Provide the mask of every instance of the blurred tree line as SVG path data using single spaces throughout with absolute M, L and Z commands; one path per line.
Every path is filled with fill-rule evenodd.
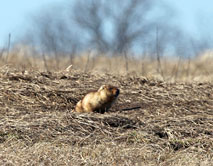
M 69 2 L 64 1 L 64 5 L 51 7 L 41 11 L 37 16 L 32 17 L 32 25 L 23 38 L 23 42 L 30 43 L 40 48 L 44 52 L 51 53 L 56 56 L 60 53 L 73 54 L 78 51 L 95 50 L 101 53 L 110 53 L 113 55 L 119 55 L 128 52 L 134 52 L 138 54 L 146 53 L 146 55 L 155 56 L 159 57 L 168 53 L 174 55 L 185 57 L 192 56 L 209 47 L 209 43 L 206 39 L 198 40 L 185 34 L 173 23 L 175 18 L 175 13 L 172 8 L 163 3 L 163 1 L 151 0 L 86 0 L 73 0 Z

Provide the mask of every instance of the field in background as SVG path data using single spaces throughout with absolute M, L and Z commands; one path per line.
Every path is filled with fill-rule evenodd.
M 61 71 L 66 70 L 71 64 L 73 69 L 85 72 L 104 73 L 111 73 L 117 75 L 124 75 L 128 74 L 133 75 L 137 75 L 159 79 L 168 82 L 173 82 L 180 81 L 184 82 L 193 81 L 201 82 L 206 81 L 213 81 L 213 51 L 207 51 L 194 58 L 167 57 L 164 57 L 157 61 L 155 56 L 151 57 L 144 55 L 133 55 L 129 54 L 126 59 L 125 56 L 111 56 L 103 55 L 92 52 L 88 52 L 77 54 L 66 55 L 60 54 L 55 55 L 45 54 L 39 54 L 31 48 L 27 46 L 17 46 L 7 54 L 6 50 L 0 54 L 0 66 L 9 65 L 18 68 L 22 70 L 28 69 L 28 70 L 51 71 Z
M 82 57 L 76 56 L 72 58 L 50 58 L 46 56 L 34 57 L 27 53 L 23 54 L 11 51 L 8 57 L 2 54 L 0 61 L 0 159 L 0 165 L 122 165 L 167 166 L 172 165 L 179 166 L 189 165 L 211 166 L 213 162 L 213 88 L 212 63 L 209 59 L 199 58 L 188 61 L 180 60 L 162 60 L 160 70 L 158 62 L 149 60 L 136 60 L 130 57 L 127 62 L 124 57 L 109 58 L 104 56 L 94 57 L 90 54 L 83 55 Z M 78 114 L 71 112 L 78 100 L 82 98 L 84 94 L 91 90 L 97 89 L 101 84 L 112 84 L 120 88 L 121 93 L 117 101 L 107 114 Z

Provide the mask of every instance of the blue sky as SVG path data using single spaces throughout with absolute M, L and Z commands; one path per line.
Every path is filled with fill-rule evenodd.
M 0 48 L 6 45 L 9 32 L 12 34 L 12 41 L 18 36 L 26 30 L 31 18 L 30 16 L 35 15 L 39 12 L 39 10 L 43 8 L 47 8 L 48 6 L 55 5 L 55 3 L 59 3 L 66 2 L 63 0 L 0 0 L 0 18 L 1 22 L 0 31 Z M 213 12 L 213 0 L 163 0 L 176 11 L 177 15 L 175 19 L 176 24 L 186 31 L 187 33 L 191 33 L 191 35 L 200 35 L 200 33 L 208 35 L 212 33 L 213 25 L 213 18 L 212 20 Z
M 25 29 L 27 29 L 29 23 L 32 15 L 36 15 L 36 13 L 39 13 L 40 9 L 45 8 L 54 4 L 57 3 L 61 2 L 63 0 L 0 0 L 0 18 L 1 22 L 0 31 L 0 47 L 4 46 L 7 42 L 9 33 L 11 33 L 11 40 L 12 40 L 24 32 Z
M 172 6 L 177 12 L 177 23 L 185 30 L 190 33 L 190 32 L 193 34 L 205 33 L 210 34 L 212 33 L 213 23 L 213 18 L 212 20 L 213 12 L 213 1 L 211 0 L 166 0 L 170 6 Z

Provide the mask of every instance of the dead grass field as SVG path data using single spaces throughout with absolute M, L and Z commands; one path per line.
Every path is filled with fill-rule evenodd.
M 167 82 L 213 82 L 213 51 L 208 51 L 201 53 L 198 57 L 192 58 L 186 59 L 188 58 L 172 57 L 161 57 L 160 62 L 160 68 L 159 63 L 154 56 L 151 58 L 147 55 L 139 55 L 135 56 L 132 54 L 128 54 L 126 59 L 122 56 L 113 56 L 111 57 L 104 54 L 98 54 L 94 52 L 87 52 L 70 55 L 65 55 L 58 53 L 57 56 L 53 54 L 45 54 L 41 55 L 32 48 L 28 46 L 19 45 L 11 50 L 7 56 L 7 51 L 0 51 L 0 67 L 5 66 L 5 65 L 14 67 L 20 70 L 48 71 L 53 72 L 64 71 L 68 66 L 72 65 L 72 69 L 73 69 L 85 72 L 100 73 L 98 74 L 108 73 L 119 76 L 120 75 L 126 75 L 143 76 Z
M 8 65 L 1 65 L 0 74 L 0 165 L 83 165 L 107 165 L 114 166 L 121 165 L 168 166 L 173 165 L 178 166 L 185 165 L 192 166 L 196 165 L 205 166 L 213 165 L 213 84 L 209 81 L 203 81 L 200 79 L 196 82 L 172 82 L 150 77 L 143 77 L 138 74 L 108 74 L 88 72 L 81 72 L 72 68 L 68 71 L 63 70 L 53 71 L 42 71 L 34 66 L 27 67 L 23 66 L 20 67 Z M 77 114 L 71 112 L 78 100 L 87 92 L 93 89 L 97 89 L 100 85 L 109 83 L 119 87 L 121 91 L 119 98 L 108 113 L 102 114 Z

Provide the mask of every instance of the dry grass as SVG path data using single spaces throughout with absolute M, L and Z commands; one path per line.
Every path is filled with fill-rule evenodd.
M 97 73 L 109 73 L 115 75 L 124 75 L 128 74 L 136 76 L 142 75 L 146 77 L 164 81 L 169 82 L 213 82 L 213 51 L 207 51 L 195 58 L 188 59 L 171 57 L 165 57 L 161 59 L 161 65 L 162 69 L 160 69 L 158 63 L 154 57 L 151 58 L 144 55 L 140 55 L 134 56 L 129 53 L 127 65 L 124 56 L 116 56 L 110 57 L 105 55 L 101 55 L 94 52 L 87 52 L 79 54 L 68 55 L 58 54 L 58 56 L 45 54 L 41 55 L 39 54 L 30 47 L 20 45 L 11 50 L 9 55 L 7 58 L 7 52 L 0 51 L 0 67 L 6 65 L 12 66 L 20 70 L 32 70 L 47 71 L 56 72 L 65 70 L 68 66 L 72 65 L 72 69 L 83 71 Z M 128 64 L 128 71 L 126 66 L 127 66 Z
M 143 77 L 138 74 L 132 75 L 108 74 L 81 72 L 72 68 L 68 71 L 42 71 L 33 66 L 25 68 L 19 66 L 13 67 L 4 64 L 0 70 L 0 157 L 0 165 L 147 165 L 158 165 L 163 166 L 174 165 L 178 166 L 182 165 L 195 166 L 193 165 L 210 166 L 213 162 L 213 84 L 209 82 L 202 82 L 204 81 L 183 83 L 179 82 L 170 83 L 149 77 Z M 108 113 L 103 114 L 77 114 L 71 112 L 78 100 L 88 91 L 92 89 L 97 89 L 101 84 L 109 83 L 119 87 L 121 91 L 120 96 L 118 100 Z

